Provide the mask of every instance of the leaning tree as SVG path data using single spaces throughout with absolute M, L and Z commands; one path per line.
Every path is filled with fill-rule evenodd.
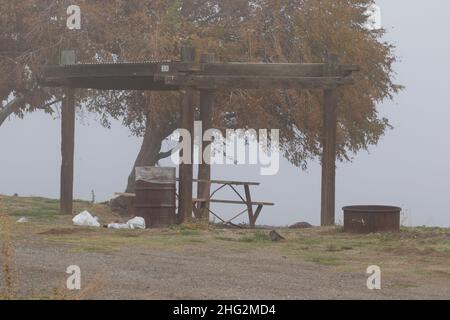
M 75 32 L 68 30 L 66 25 L 67 15 L 67 9 L 72 2 L 65 0 L 44 0 L 40 1 L 26 0 L 18 0 L 14 1 L 0 0 L 0 126 L 10 115 L 15 114 L 21 117 L 27 112 L 42 109 L 52 113 L 52 106 L 63 100 L 64 92 L 58 89 L 49 89 L 42 86 L 39 81 L 42 66 L 49 63 L 58 63 L 61 50 L 77 47 L 77 53 L 81 59 L 92 62 L 96 60 L 97 54 L 101 49 L 102 39 L 96 36 L 104 26 L 95 23 L 95 18 L 82 30 Z M 81 0 L 90 6 L 88 12 L 101 11 L 101 4 Z
M 25 112 L 39 108 L 48 110 L 51 105 L 60 101 L 60 96 L 55 92 L 39 86 L 37 79 L 37 71 L 40 65 L 48 59 L 49 48 L 59 46 L 59 40 L 51 36 L 51 25 L 46 21 L 42 19 L 42 15 L 36 12 L 45 12 L 45 6 L 43 2 L 41 7 L 33 1 L 20 0 L 16 1 L 0 0 L 0 127 L 10 115 L 15 114 L 22 117 Z

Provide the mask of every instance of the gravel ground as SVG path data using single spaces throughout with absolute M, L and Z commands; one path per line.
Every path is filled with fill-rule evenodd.
M 65 272 L 68 265 L 79 265 L 82 271 L 82 288 L 90 287 L 82 298 L 89 299 L 254 299 L 442 299 L 450 299 L 450 283 L 437 278 L 421 278 L 413 279 L 416 285 L 411 287 L 395 285 L 398 279 L 393 279 L 388 276 L 382 277 L 382 291 L 369 291 L 366 286 L 366 276 L 363 269 L 360 273 L 337 272 L 330 267 L 287 257 L 277 253 L 260 251 L 238 252 L 205 246 L 186 246 L 181 250 L 173 249 L 122 249 L 112 252 L 76 252 L 67 244 L 50 243 L 23 240 L 16 244 L 16 261 L 19 271 L 21 294 L 26 297 L 42 296 L 43 292 L 51 293 L 55 288 L 64 288 L 68 276 Z

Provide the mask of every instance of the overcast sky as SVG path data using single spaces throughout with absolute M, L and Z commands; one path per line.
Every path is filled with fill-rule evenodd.
M 450 226 L 450 127 L 449 84 L 450 64 L 448 59 L 450 50 L 448 20 L 450 2 L 446 0 L 379 0 L 383 25 L 388 31 L 387 40 L 395 43 L 401 60 L 395 67 L 398 74 L 397 82 L 406 86 L 406 90 L 396 97 L 395 102 L 387 102 L 379 107 L 381 114 L 389 118 L 395 129 L 388 132 L 379 145 L 357 155 L 352 163 L 338 164 L 337 177 L 337 220 L 342 221 L 341 206 L 355 204 L 384 204 L 401 206 L 404 211 L 403 222 L 408 225 Z M 55 198 L 59 197 L 60 143 L 60 122 L 43 113 L 35 113 L 22 120 L 12 118 L 0 128 L 0 194 L 12 194 L 41 196 Z M 77 121 L 76 150 L 75 193 L 76 198 L 89 199 L 94 189 L 98 200 L 106 200 L 113 196 L 114 192 L 123 191 L 129 171 L 139 149 L 141 140 L 130 136 L 128 131 L 118 123 L 114 123 L 111 130 L 104 129 L 91 117 Z M 307 221 L 316 225 L 320 223 L 320 166 L 313 162 L 305 173 L 282 160 L 279 175 L 260 177 L 258 166 L 236 167 L 217 167 L 213 169 L 214 179 L 235 179 L 261 182 L 261 186 L 254 188 L 253 199 L 276 202 L 276 206 L 264 208 L 259 222 L 265 224 L 285 225 L 300 221 Z M 219 207 L 218 212 L 228 216 L 240 208 Z

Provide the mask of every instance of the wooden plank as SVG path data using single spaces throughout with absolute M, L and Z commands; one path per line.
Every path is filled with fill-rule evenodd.
M 175 183 L 176 177 L 176 169 L 171 167 L 169 168 L 165 167 L 145 166 L 137 166 L 135 169 L 135 179 L 136 181 L 140 180 L 148 182 L 157 183 Z
M 334 225 L 335 221 L 335 189 L 336 159 L 336 141 L 337 119 L 337 96 L 335 90 L 325 90 L 324 93 L 323 118 L 323 124 L 322 143 L 323 147 L 322 162 L 322 175 L 321 198 L 321 226 L 327 226 Z M 338 59 L 336 55 L 329 55 L 327 58 L 328 73 L 333 74 L 336 67 Z
M 214 203 L 231 204 L 235 204 L 239 205 L 244 204 L 248 204 L 244 201 L 234 200 L 227 200 L 213 199 L 195 198 L 194 197 L 193 202 L 209 202 Z M 270 202 L 252 201 L 251 204 L 254 205 L 273 206 L 276 204 Z
M 237 214 L 230 219 L 224 222 L 227 224 L 230 223 L 234 220 L 241 216 L 242 215 L 246 212 L 247 212 L 247 209 L 246 209 L 242 211 Z
M 49 81 L 39 81 L 40 85 L 46 87 L 59 87 L 78 88 L 104 90 L 127 90 L 150 91 L 179 91 L 179 85 L 175 86 L 167 85 L 163 82 L 157 82 L 153 80 L 153 77 L 114 77 L 92 78 L 87 77 L 85 78 L 82 77 L 78 78 L 66 78 Z
M 106 64 L 73 64 L 65 66 L 44 66 L 43 71 L 43 78 L 40 83 L 47 86 L 120 90 L 151 90 L 156 91 L 179 90 L 180 86 L 193 86 L 206 89 L 216 89 L 221 87 L 230 88 L 254 89 L 275 88 L 313 88 L 353 84 L 351 73 L 360 69 L 356 65 L 340 65 L 333 74 L 335 81 L 325 76 L 325 64 L 273 63 L 225 63 L 199 64 L 194 61 L 178 62 L 167 62 L 122 63 Z
M 122 64 L 79 64 L 63 66 L 45 66 L 43 69 L 43 74 L 46 79 L 50 80 L 62 78 L 90 77 L 91 78 L 120 77 L 127 77 L 131 76 L 138 77 L 153 77 L 158 71 L 159 63 L 126 63 Z
M 223 75 L 246 76 L 283 76 L 287 77 L 291 76 L 296 77 L 323 77 L 323 63 L 244 63 L 238 63 L 231 62 L 227 63 L 214 63 L 202 65 L 202 75 Z
M 118 90 L 152 90 L 156 91 L 177 90 L 180 88 L 164 84 L 164 77 L 158 81 L 159 68 L 159 63 L 124 63 L 122 64 L 78 64 L 66 66 L 44 66 L 42 74 L 44 78 L 39 81 L 43 85 L 51 87 L 59 87 L 63 86 L 67 87 Z
M 156 80 L 162 81 L 163 77 L 169 75 L 175 75 L 181 73 L 195 73 L 206 76 L 225 76 L 229 75 L 234 76 L 278 77 L 312 78 L 321 77 L 325 77 L 323 63 L 312 64 L 290 63 L 223 63 L 203 64 L 199 65 L 194 62 L 176 62 L 168 61 L 166 62 L 119 63 L 91 64 L 71 64 L 62 66 L 58 65 L 47 65 L 43 67 L 42 76 L 49 81 L 64 78 L 86 78 L 129 77 L 156 77 Z M 360 70 L 360 66 L 344 64 L 339 66 L 335 75 L 341 77 L 345 77 L 351 72 Z
M 74 170 L 74 155 L 75 133 L 75 110 L 74 89 L 66 89 L 65 97 L 62 104 L 61 121 L 61 153 L 62 157 L 60 189 L 60 210 L 62 214 L 72 215 L 73 211 L 73 192 Z
M 338 74 L 344 77 L 346 77 L 351 76 L 353 72 L 361 71 L 360 70 L 360 66 L 356 65 L 345 64 L 338 66 Z
M 115 63 L 81 64 L 55 65 L 47 65 L 43 67 L 42 74 L 47 79 L 67 78 L 86 77 L 98 78 L 109 77 L 147 77 L 162 76 L 170 74 L 176 74 L 182 72 L 200 72 L 200 66 L 194 62 L 154 61 L 156 62 L 131 62 Z
M 193 204 L 192 200 L 193 182 L 193 154 L 191 154 L 190 164 L 184 163 L 180 164 L 179 170 L 180 172 L 180 185 L 179 190 L 180 194 L 179 201 L 179 222 L 182 223 L 192 218 Z M 181 116 L 182 128 L 187 130 L 191 133 L 191 137 L 193 137 L 194 127 L 194 92 L 192 88 L 186 87 L 182 87 L 180 91 L 181 107 Z M 192 47 L 182 47 L 181 51 L 182 61 L 187 62 L 195 62 L 195 49 Z M 191 151 L 193 150 L 193 139 L 191 139 Z
M 324 88 L 331 89 L 343 85 L 353 84 L 354 80 L 350 77 L 345 78 L 339 77 L 323 77 L 319 78 L 311 77 L 275 77 L 269 76 L 265 77 L 251 76 L 220 76 L 198 75 L 175 75 L 166 77 L 165 84 L 173 86 L 182 85 L 186 85 L 196 87 L 202 89 L 217 89 L 221 88 L 236 89 L 279 89 L 302 88 L 313 89 Z
M 192 181 L 197 182 L 211 182 L 211 184 L 217 184 L 236 185 L 238 186 L 243 185 L 258 186 L 261 184 L 257 182 L 233 181 L 221 180 L 209 180 L 195 179 Z
M 263 206 L 264 205 L 258 205 L 257 209 L 254 214 L 253 217 L 252 221 L 250 221 L 250 227 L 253 227 L 254 228 L 256 224 L 256 222 L 262 210 Z
M 249 221 L 250 226 L 252 229 L 255 225 L 254 220 L 254 216 L 252 202 L 250 190 L 250 188 L 248 185 L 244 185 L 245 195 L 246 199 L 246 203 L 248 211 Z
M 193 179 L 193 182 L 210 182 L 211 184 L 215 184 L 236 185 L 238 186 L 243 185 L 258 186 L 261 184 L 258 182 L 254 182 L 238 181 L 220 180 L 213 180 L 215 179 L 210 180 L 198 179 Z M 175 180 L 179 181 L 180 179 L 178 178 Z

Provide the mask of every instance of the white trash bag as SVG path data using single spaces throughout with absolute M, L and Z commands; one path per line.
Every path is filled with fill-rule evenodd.
M 19 219 L 15 222 L 20 223 L 25 223 L 29 222 L 28 218 L 24 217 L 23 217 Z
M 111 223 L 107 225 L 107 228 L 112 229 L 130 229 L 130 226 L 128 224 L 120 223 Z
M 106 226 L 110 229 L 145 229 L 145 222 L 144 218 L 140 217 L 136 217 L 132 219 L 131 219 L 126 223 L 111 223 Z
M 81 226 L 99 227 L 101 226 L 99 222 L 97 217 L 93 217 L 88 211 L 84 211 L 79 214 L 75 216 L 72 220 L 74 224 L 74 225 Z
M 145 229 L 146 227 L 144 218 L 140 217 L 136 217 L 134 218 L 129 220 L 127 223 L 130 227 L 132 229 Z

